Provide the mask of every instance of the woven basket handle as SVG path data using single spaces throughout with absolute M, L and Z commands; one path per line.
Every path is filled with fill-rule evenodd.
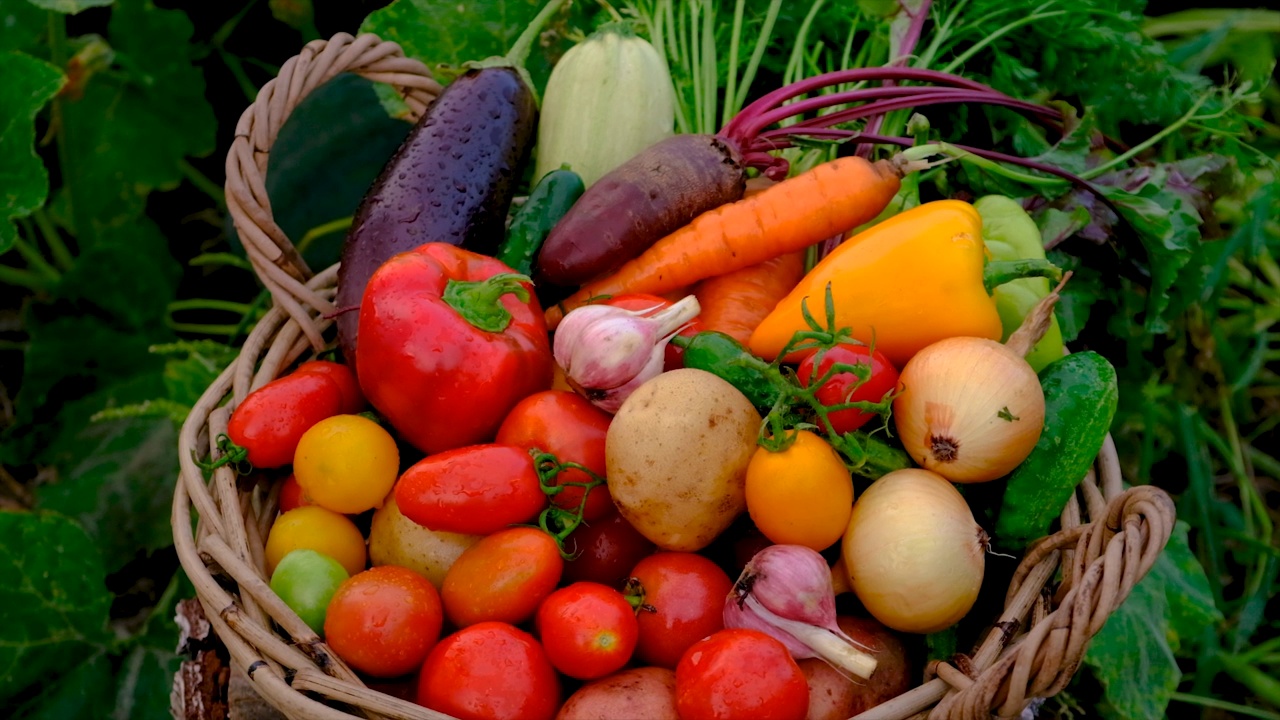
M 225 192 L 228 209 L 257 276 L 272 295 L 273 301 L 301 325 L 314 350 L 322 350 L 324 343 L 304 305 L 326 314 L 335 311 L 331 302 L 306 285 L 313 273 L 273 218 L 265 183 L 269 152 L 289 114 L 313 90 L 342 72 L 351 72 L 377 82 L 389 83 L 401 94 L 410 110 L 409 120 L 416 121 L 443 89 L 423 63 L 405 56 L 400 46 L 370 33 L 356 37 L 341 32 L 330 39 L 312 41 L 283 65 L 277 77 L 264 84 L 254 102 L 241 114 L 227 159 Z

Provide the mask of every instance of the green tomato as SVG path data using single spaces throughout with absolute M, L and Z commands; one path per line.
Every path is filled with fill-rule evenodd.
M 314 550 L 302 548 L 289 552 L 282 558 L 271 577 L 270 587 L 306 624 L 318 634 L 323 635 L 324 623 L 329 602 L 340 585 L 349 578 L 349 574 L 338 561 Z

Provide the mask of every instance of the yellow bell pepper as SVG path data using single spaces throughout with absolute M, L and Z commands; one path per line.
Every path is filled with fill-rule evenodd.
M 883 353 L 899 369 L 918 351 L 939 340 L 962 335 L 1001 340 L 1003 328 L 990 288 L 1018 277 L 1031 275 L 1060 276 L 1058 269 L 1042 259 L 987 263 L 980 216 L 971 204 L 951 199 L 926 203 L 896 215 L 848 239 L 816 265 L 756 329 L 748 342 L 752 352 L 772 361 L 798 331 L 811 330 L 800 309 L 803 301 L 813 318 L 823 319 L 826 286 L 831 285 L 836 328 L 851 327 L 853 337 Z

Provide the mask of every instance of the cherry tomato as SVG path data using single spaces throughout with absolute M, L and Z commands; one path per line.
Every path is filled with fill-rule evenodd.
M 350 577 L 349 573 L 334 559 L 310 549 L 301 548 L 290 552 L 281 559 L 270 578 L 270 588 L 317 634 L 323 634 L 327 607 L 332 597 L 340 585 Z
M 847 343 L 842 343 L 824 353 L 820 367 L 814 369 L 814 359 L 816 352 L 806 355 L 801 361 L 797 369 L 797 375 L 802 384 L 807 387 L 812 379 L 820 378 L 836 363 L 868 366 L 870 374 L 867 380 L 860 385 L 858 377 L 848 371 L 833 375 L 817 392 L 816 398 L 825 405 L 832 406 L 854 401 L 880 402 L 886 394 L 896 389 L 900 375 L 887 358 L 878 351 L 874 352 L 867 346 Z M 854 408 L 829 413 L 828 418 L 835 432 L 841 434 L 855 430 L 877 415 Z
M 386 678 L 401 676 L 418 670 L 440 637 L 443 621 L 440 597 L 434 586 L 426 579 L 409 569 L 389 565 L 372 568 L 355 575 L 341 585 L 330 601 L 324 627 L 326 641 L 340 657 L 355 669 L 372 676 Z
M 509 718 L 524 720 L 551 720 L 559 708 L 561 691 L 559 679 L 545 652 L 533 636 L 509 624 L 500 622 L 483 622 L 462 629 L 442 640 L 427 657 L 419 677 L 417 704 L 462 720 L 501 720 Z
M 318 422 L 303 435 L 298 444 L 294 461 L 294 473 L 301 488 L 317 505 L 345 514 L 357 514 L 381 505 L 395 484 L 399 468 L 399 453 L 395 441 L 389 432 L 373 421 L 360 415 L 337 415 Z
M 306 494 L 298 483 L 295 475 L 291 473 L 282 483 L 278 499 L 279 511 L 283 513 L 303 506 L 316 504 Z
M 542 490 L 532 457 L 521 447 L 507 443 L 468 446 L 428 456 L 407 469 L 395 486 L 395 500 L 403 516 L 431 530 L 468 534 L 488 535 L 512 525 L 530 522 L 547 506 L 547 496 Z
M 630 659 L 637 643 L 638 626 L 634 609 L 619 591 L 598 583 L 578 582 L 555 591 L 544 600 L 537 611 L 536 622 L 540 639 L 551 663 L 557 670 L 571 677 L 585 680 L 599 678 L 621 669 Z
M 655 549 L 654 544 L 640 533 L 615 510 L 603 519 L 581 525 L 570 534 L 565 542 L 566 550 L 575 555 L 574 559 L 566 562 L 563 577 L 566 582 L 592 581 L 618 589 L 628 577 L 632 568 Z
M 365 569 L 367 557 L 364 537 L 353 521 L 344 515 L 315 505 L 293 509 L 278 516 L 271 527 L 265 546 L 265 561 L 268 575 L 272 574 L 283 557 L 299 547 L 311 549 L 335 559 L 352 575 Z
M 676 669 L 676 707 L 682 720 L 734 720 L 738 718 L 751 718 L 755 720 L 804 720 L 808 713 L 809 689 L 803 672 L 782 643 L 759 631 L 734 628 L 717 632 L 691 646 L 681 659 Z
M 446 573 L 441 590 L 446 616 L 456 625 L 460 627 L 491 620 L 519 624 L 533 617 L 539 605 L 555 588 L 561 577 L 564 563 L 554 539 L 540 529 L 529 527 L 513 527 L 487 536 L 462 552 Z
M 686 649 L 699 640 L 723 628 L 723 603 L 733 584 L 727 574 L 710 560 L 696 553 L 667 551 L 653 554 L 640 561 L 630 575 L 638 580 L 644 592 L 644 603 L 653 609 L 642 608 L 638 614 L 639 634 L 636 656 L 644 664 L 675 668 Z
M 324 419 L 341 413 L 343 405 L 343 392 L 339 383 L 323 372 L 295 372 L 276 379 L 251 392 L 233 411 L 228 421 L 227 434 L 231 441 L 247 451 L 247 462 L 258 468 L 280 467 L 293 462 L 296 448 L 303 434 L 312 426 Z
M 562 462 L 572 462 L 582 465 L 601 477 L 606 474 L 605 440 L 611 417 L 574 392 L 563 390 L 550 390 L 532 394 L 519 402 L 505 418 L 497 433 L 496 442 L 515 445 L 527 449 L 536 448 L 554 455 Z M 601 485 L 590 490 L 583 513 L 584 520 L 591 521 L 603 517 L 615 509 L 606 485 Z M 551 497 L 556 506 L 575 511 L 582 502 L 583 490 L 578 487 L 570 487 Z M 589 482 L 592 478 L 582 471 L 570 468 L 553 478 L 553 484 Z
M 672 302 L 658 296 L 644 293 L 629 293 L 617 295 L 601 301 L 601 303 L 629 310 L 646 310 L 652 308 L 656 311 L 671 306 Z M 683 368 L 683 349 L 669 342 L 665 350 L 664 365 L 664 371 Z M 695 317 L 678 335 L 690 338 L 705 329 L 699 319 Z
M 302 373 L 312 373 L 328 377 L 338 385 L 341 399 L 340 406 L 340 412 L 346 414 L 356 414 L 362 412 L 368 405 L 360 389 L 356 375 L 349 366 L 339 363 L 327 361 L 310 361 L 300 365 L 295 374 Z
M 854 497 L 851 473 L 833 448 L 814 432 L 799 430 L 792 445 L 780 452 L 771 452 L 762 446 L 756 449 L 747 467 L 745 489 L 747 509 L 757 528 L 773 543 L 802 545 L 820 552 L 839 541 L 848 527 Z

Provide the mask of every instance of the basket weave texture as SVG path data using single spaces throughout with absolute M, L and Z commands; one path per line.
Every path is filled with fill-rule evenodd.
M 201 397 L 184 424 L 179 437 L 180 476 L 175 488 L 172 522 L 178 556 L 217 635 L 228 648 L 236 672 L 246 672 L 263 698 L 289 717 L 342 720 L 354 717 L 450 720 L 448 716 L 370 689 L 270 588 L 265 571 L 264 540 L 276 514 L 279 485 L 241 483 L 230 467 L 219 467 L 207 481 L 195 458 L 218 454 L 216 439 L 225 432 L 230 412 L 251 391 L 286 372 L 302 355 L 322 351 L 332 320 L 337 264 L 314 275 L 273 219 L 264 180 L 270 148 L 290 112 L 314 89 L 343 71 L 392 85 L 405 99 L 415 121 L 442 90 L 423 63 L 404 57 L 401 47 L 369 34 L 353 37 L 346 33 L 308 43 L 261 91 L 239 121 L 227 162 L 226 192 L 229 210 L 257 274 L 272 295 L 273 305 L 247 338 L 241 352 Z M 1034 698 L 1051 696 L 1064 689 L 1079 666 L 1089 641 L 1150 568 L 1171 535 L 1176 514 L 1170 496 L 1152 485 L 1125 489 L 1114 444 L 1109 436 L 1097 461 L 1063 512 L 1060 531 L 1029 546 L 1008 590 L 1004 609 L 975 651 L 929 667 L 925 683 L 856 717 L 860 720 L 901 720 L 918 717 L 970 720 L 1017 717 Z

